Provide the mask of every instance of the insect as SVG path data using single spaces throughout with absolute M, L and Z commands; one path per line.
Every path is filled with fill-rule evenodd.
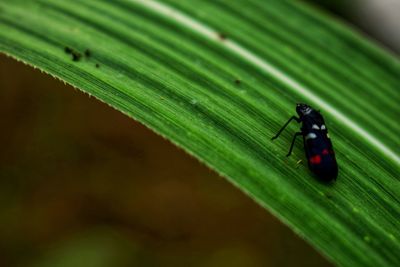
M 301 135 L 303 136 L 304 147 L 309 168 L 316 176 L 322 180 L 329 182 L 329 181 L 336 180 L 338 172 L 338 168 L 332 144 L 328 134 L 328 131 L 323 118 L 319 111 L 316 110 L 306 104 L 296 104 L 296 111 L 299 117 L 293 116 L 289 119 L 271 140 L 273 140 L 277 138 L 292 120 L 302 123 L 301 131 L 295 133 L 287 156 L 291 155 L 296 138 Z

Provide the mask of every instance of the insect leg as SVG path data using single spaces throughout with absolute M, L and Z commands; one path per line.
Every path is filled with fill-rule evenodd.
M 291 144 L 290 149 L 287 155 L 286 155 L 287 157 L 291 155 L 293 147 L 294 147 L 294 142 L 295 144 L 296 137 L 302 135 L 302 132 L 296 132 L 294 136 Z
M 287 126 L 293 119 L 297 121 L 298 123 L 300 122 L 300 118 L 298 118 L 294 116 L 292 116 L 284 125 L 278 132 L 275 136 L 270 139 L 273 140 L 277 138 Z

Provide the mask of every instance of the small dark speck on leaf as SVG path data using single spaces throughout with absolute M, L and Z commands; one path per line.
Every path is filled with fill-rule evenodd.
M 218 36 L 221 41 L 222 39 L 222 41 L 227 39 L 227 38 L 226 34 L 222 33 L 218 33 Z
M 84 55 L 89 58 L 91 55 L 91 51 L 88 49 L 87 48 L 84 52 Z
M 334 197 L 332 195 L 328 194 L 326 194 L 326 196 L 328 199 L 332 199 Z
M 68 54 L 72 55 L 72 60 L 75 61 L 79 61 L 82 55 L 77 51 L 67 46 L 67 47 L 64 48 L 64 51 Z
M 64 50 L 66 53 L 71 54 L 73 50 L 69 47 L 65 47 Z
M 75 61 L 79 61 L 82 55 L 78 52 L 77 51 L 73 51 L 72 54 L 72 60 Z
M 100 66 L 97 62 L 95 65 L 96 68 L 99 68 Z
M 237 79 L 235 80 L 235 84 L 240 85 L 241 84 L 241 80 Z

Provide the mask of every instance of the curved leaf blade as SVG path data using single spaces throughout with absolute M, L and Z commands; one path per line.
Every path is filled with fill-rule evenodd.
M 344 266 L 396 266 L 399 262 L 400 243 L 398 162 L 399 146 L 397 135 L 400 126 L 396 122 L 400 97 L 396 90 L 400 82 L 400 64 L 398 60 L 382 51 L 352 31 L 312 9 L 285 1 L 271 1 L 268 6 L 256 0 L 246 1 L 133 1 L 67 1 L 44 0 L 40 1 L 16 1 L 9 3 L 0 2 L 0 50 L 37 67 L 77 87 L 143 123 L 195 156 L 224 176 L 277 216 L 331 259 Z M 311 177 L 306 167 L 295 163 L 304 157 L 301 145 L 296 146 L 293 157 L 288 160 L 284 158 L 291 136 L 289 129 L 281 139 L 273 143 L 269 139 L 291 114 L 296 101 L 313 102 L 327 118 L 340 166 L 339 182 L 332 186 L 321 184 Z M 82 54 L 87 48 L 92 51 L 91 56 L 75 62 L 63 50 L 67 46 Z

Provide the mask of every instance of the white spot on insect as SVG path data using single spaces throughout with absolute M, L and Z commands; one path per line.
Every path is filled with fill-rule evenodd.
M 320 130 L 318 129 L 321 129 L 317 126 L 319 125 L 314 124 L 312 125 L 312 129 Z M 322 127 L 321 128 L 322 130 Z
M 321 130 L 326 130 L 326 126 L 324 124 L 322 125 L 321 126 Z
M 302 113 L 305 115 L 309 115 L 307 114 L 311 113 L 312 109 L 310 107 L 306 107 L 308 108 Z
M 315 139 L 317 137 L 315 133 L 311 133 L 307 134 L 305 138 L 306 140 L 311 139 Z

